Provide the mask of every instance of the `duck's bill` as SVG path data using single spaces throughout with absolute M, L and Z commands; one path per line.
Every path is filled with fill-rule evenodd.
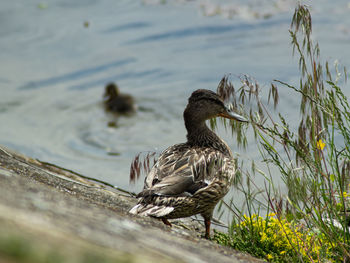
M 248 122 L 248 120 L 244 117 L 236 113 L 231 110 L 229 110 L 227 111 L 218 115 L 221 117 L 222 117 L 235 120 L 242 122 Z

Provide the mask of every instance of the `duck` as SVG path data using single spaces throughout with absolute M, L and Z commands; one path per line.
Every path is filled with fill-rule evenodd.
M 130 115 L 134 113 L 135 113 L 136 109 L 133 97 L 130 95 L 121 93 L 118 86 L 115 83 L 111 82 L 112 83 L 108 83 L 105 87 L 105 92 L 103 97 L 104 101 L 104 106 L 106 111 L 116 113 L 120 115 Z
M 157 161 L 145 178 L 143 190 L 137 196 L 138 202 L 129 212 L 135 215 L 154 217 L 162 220 L 165 225 L 172 226 L 168 219 L 184 218 L 199 214 L 204 218 L 205 232 L 204 238 L 210 239 L 210 227 L 214 209 L 217 203 L 228 193 L 236 174 L 235 162 L 231 151 L 227 144 L 207 126 L 206 121 L 212 118 L 221 117 L 247 123 L 247 119 L 232 110 L 216 92 L 200 88 L 192 93 L 183 114 L 184 122 L 187 132 L 187 142 L 171 146 L 162 152 Z

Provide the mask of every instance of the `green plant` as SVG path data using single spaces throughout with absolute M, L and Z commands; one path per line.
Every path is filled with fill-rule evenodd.
M 285 219 L 277 219 L 274 214 L 270 214 L 263 218 L 255 214 L 250 217 L 244 215 L 244 220 L 232 226 L 230 235 L 225 234 L 218 232 L 215 233 L 214 238 L 217 242 L 244 251 L 272 262 L 295 262 L 299 261 L 312 262 L 324 260 L 333 261 L 332 254 L 332 250 L 333 244 L 329 243 L 323 234 L 315 231 L 310 231 L 302 225 L 289 222 Z
M 298 87 L 276 80 L 271 86 L 268 98 L 276 109 L 279 101 L 277 84 L 287 88 L 301 97 L 300 109 L 301 119 L 298 127 L 291 126 L 287 116 L 275 115 L 269 111 L 269 107 L 260 101 L 260 88 L 257 82 L 246 76 L 242 77 L 242 86 L 237 92 L 225 77 L 217 89 L 227 91 L 226 97 L 232 97 L 235 105 L 241 105 L 246 109 L 255 101 L 256 111 L 250 110 L 249 117 L 261 155 L 266 165 L 267 172 L 260 171 L 253 161 L 251 169 L 252 173 L 245 171 L 246 179 L 238 187 L 245 197 L 244 210 L 232 202 L 227 206 L 236 216 L 230 230 L 229 239 L 225 241 L 239 249 L 237 235 L 247 251 L 249 244 L 245 244 L 242 236 L 247 235 L 253 240 L 259 241 L 250 243 L 255 248 L 251 248 L 255 255 L 264 257 L 269 260 L 285 262 L 302 261 L 322 261 L 331 260 L 337 262 L 350 260 L 349 206 L 350 156 L 350 106 L 346 97 L 339 86 L 340 74 L 337 64 L 335 68 L 336 77 L 333 78 L 327 62 L 323 68 L 320 61 L 320 50 L 318 43 L 314 44 L 311 37 L 312 29 L 312 19 L 307 6 L 299 5 L 296 9 L 292 20 L 290 34 L 292 40 L 293 52 L 299 56 L 300 80 Z M 292 231 L 286 240 L 293 249 L 284 256 L 275 257 L 285 249 L 278 252 L 278 246 L 268 246 L 271 250 L 269 254 L 262 240 L 263 234 L 256 235 L 257 230 L 254 224 L 268 224 L 274 221 L 270 218 L 263 219 L 255 215 L 263 211 L 276 213 L 281 227 L 287 226 Z M 231 130 L 237 134 L 238 142 L 244 145 L 246 141 L 242 127 L 231 123 Z M 257 172 L 265 177 L 265 189 L 259 189 L 254 183 L 254 176 Z M 295 242 L 299 235 L 304 235 L 307 231 L 316 233 L 307 243 Z M 285 185 L 286 190 L 282 190 L 273 182 L 278 175 L 278 171 Z M 300 250 L 304 247 L 312 248 L 314 242 L 325 249 L 314 249 Z M 251 221 L 251 228 L 242 228 L 242 222 Z M 244 211 L 248 212 L 248 217 L 243 216 Z M 275 242 L 273 237 L 269 237 L 271 243 Z M 346 68 L 344 74 L 346 82 Z M 266 258 L 270 254 L 273 258 Z M 304 228 L 298 228 L 302 224 Z M 243 234 L 243 230 L 248 232 Z

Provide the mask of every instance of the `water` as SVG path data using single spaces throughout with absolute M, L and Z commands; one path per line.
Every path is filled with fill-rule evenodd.
M 190 93 L 199 87 L 214 90 L 224 74 L 231 73 L 238 86 L 240 74 L 248 74 L 255 77 L 265 90 L 271 81 L 277 79 L 291 83 L 298 83 L 297 60 L 292 58 L 288 30 L 295 5 L 294 1 L 229 1 L 169 1 L 163 4 L 158 1 L 69 0 L 43 1 L 24 0 L 20 1 L 1 1 L 0 6 L 0 143 L 35 158 L 62 166 L 133 191 L 140 191 L 143 182 L 129 186 L 129 169 L 132 158 L 141 151 L 161 151 L 170 145 L 185 141 L 182 113 Z M 344 66 L 349 66 L 350 12 L 348 1 L 319 1 L 312 7 L 314 36 L 320 43 L 322 57 L 332 62 L 337 58 Z M 116 127 L 108 127 L 107 123 L 115 118 L 104 112 L 101 106 L 104 85 L 111 81 L 117 82 L 123 92 L 133 95 L 139 107 L 144 109 L 131 118 L 118 118 Z M 283 112 L 298 119 L 298 99 L 285 89 L 280 93 Z M 219 133 L 235 151 L 250 159 L 260 158 L 256 148 L 251 147 L 244 151 L 237 148 L 230 135 L 220 128 Z

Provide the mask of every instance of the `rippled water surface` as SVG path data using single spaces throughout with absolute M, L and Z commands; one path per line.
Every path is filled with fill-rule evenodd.
M 267 89 L 274 78 L 291 83 L 298 83 L 297 59 L 292 58 L 288 31 L 295 3 L 291 1 L 167 1 L 164 5 L 163 1 L 111 0 L 70 0 L 42 1 L 24 0 L 19 1 L 1 1 L 0 6 L 0 143 L 30 156 L 65 167 L 134 191 L 140 190 L 141 184 L 129 187 L 129 169 L 132 158 L 140 151 L 161 151 L 170 145 L 185 141 L 182 112 L 192 91 L 199 88 L 215 90 L 223 74 L 231 73 L 234 82 L 240 74 L 248 74 L 257 79 L 263 88 Z M 322 58 L 332 62 L 337 58 L 345 67 L 350 65 L 350 4 L 345 1 L 317 1 L 317 6 L 312 6 L 315 39 L 320 42 Z M 122 91 L 134 96 L 140 109 L 134 117 L 115 120 L 114 116 L 106 114 L 101 106 L 104 85 L 111 81 L 117 82 Z M 282 112 L 298 117 L 298 99 L 285 90 L 281 90 Z M 255 148 L 249 147 L 247 151 L 238 150 L 229 134 L 220 128 L 219 133 L 235 151 L 248 158 L 255 159 L 259 156 Z M 108 121 L 117 121 L 117 127 L 108 127 Z

